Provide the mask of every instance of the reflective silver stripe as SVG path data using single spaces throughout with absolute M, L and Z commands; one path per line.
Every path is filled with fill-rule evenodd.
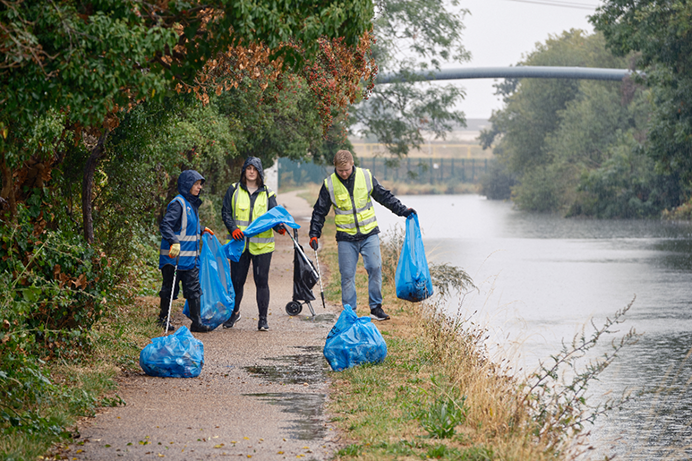
M 179 238 L 180 241 L 183 242 L 197 241 L 199 239 L 197 239 L 196 235 L 194 236 L 187 236 Z
M 236 220 L 236 225 L 239 226 L 243 226 L 248 227 L 250 223 L 250 221 L 238 220 Z
M 179 254 L 180 257 L 192 257 L 197 256 L 198 252 L 196 251 L 180 251 Z M 161 255 L 168 256 L 169 254 L 169 250 L 161 249 L 160 252 Z
M 184 241 L 191 241 L 187 237 L 186 228 L 187 230 L 187 211 L 184 200 L 180 197 L 174 198 L 181 204 L 182 208 L 182 218 L 181 229 L 179 237 L 179 240 Z M 196 240 L 196 237 L 193 237 L 193 240 Z
M 336 205 L 336 202 L 334 192 L 334 187 L 332 179 L 332 175 L 331 175 L 326 179 L 327 183 L 327 186 L 330 197 L 331 200 L 334 205 Z M 336 206 L 335 209 L 336 211 Z
M 339 207 L 338 209 L 335 205 L 334 210 L 336 215 L 348 215 L 352 214 L 352 210 L 341 210 Z
M 361 222 L 359 222 L 359 224 L 361 227 L 376 221 L 376 217 L 372 216 L 374 217 L 365 220 Z
M 237 220 L 238 208 L 239 193 L 240 187 L 240 183 L 236 183 L 236 188 L 234 194 L 233 218 L 237 221 L 235 222 L 237 223 L 241 222 Z M 247 226 L 250 224 L 245 224 L 243 225 Z M 247 223 L 247 220 L 242 222 Z
M 272 237 L 273 238 L 266 238 L 252 237 L 249 239 L 251 243 L 272 243 L 276 240 Z
M 366 185 L 369 195 L 372 191 L 373 187 L 372 188 L 371 173 L 368 171 L 366 175 L 366 170 L 364 170 L 364 175 L 366 183 Z
M 373 207 L 373 206 L 370 200 L 369 200 L 367 205 L 366 206 L 356 210 L 357 213 L 361 213 L 368 210 Z
M 354 223 L 342 223 L 344 224 L 339 223 L 335 225 L 339 228 L 348 229 L 352 229 L 356 227 L 356 224 Z

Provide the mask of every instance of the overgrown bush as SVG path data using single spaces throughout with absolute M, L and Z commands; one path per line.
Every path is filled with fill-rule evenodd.
M 480 193 L 489 199 L 494 200 L 507 200 L 511 198 L 512 189 L 517 182 L 516 175 L 510 172 L 503 163 L 497 160 L 494 160 L 489 163 L 488 172 L 481 177 Z
M 87 414 L 95 408 L 97 398 L 70 383 L 59 383 L 50 374 L 50 364 L 57 359 L 62 363 L 73 363 L 81 359 L 91 346 L 89 332 L 92 326 L 102 318 L 110 300 L 118 292 L 116 283 L 120 274 L 110 264 L 100 247 L 86 244 L 79 235 L 47 229 L 40 203 L 18 206 L 17 224 L 0 221 L 0 433 L 17 437 L 42 437 L 44 441 L 66 436 L 64 408 L 74 415 Z

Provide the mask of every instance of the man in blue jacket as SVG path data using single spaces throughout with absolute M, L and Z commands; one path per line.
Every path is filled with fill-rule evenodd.
M 168 204 L 166 213 L 160 225 L 160 230 L 162 237 L 160 251 L 159 267 L 162 273 L 163 281 L 160 293 L 160 312 L 157 321 L 164 329 L 168 318 L 174 276 L 177 268 L 176 280 L 181 280 L 183 287 L 183 295 L 187 299 L 192 324 L 190 330 L 194 332 L 206 332 L 211 331 L 210 327 L 203 324 L 201 318 L 201 290 L 199 279 L 200 228 L 198 211 L 202 201 L 199 197 L 205 180 L 201 174 L 194 170 L 185 170 L 180 174 L 177 184 L 179 194 Z M 212 233 L 208 228 L 204 228 L 204 232 Z M 174 329 L 169 324 L 169 331 Z

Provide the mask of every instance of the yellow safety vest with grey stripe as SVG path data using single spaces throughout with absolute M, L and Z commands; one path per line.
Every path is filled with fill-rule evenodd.
M 232 199 L 235 223 L 238 228 L 243 231 L 257 218 L 268 211 L 268 205 L 269 197 L 275 196 L 274 192 L 268 188 L 258 193 L 251 211 L 250 193 L 236 182 L 235 189 Z M 250 238 L 248 247 L 251 254 L 258 255 L 268 253 L 274 251 L 275 245 L 274 233 L 272 229 L 268 229 L 267 231 Z M 252 218 L 250 215 L 252 210 Z
M 337 231 L 351 235 L 355 235 L 359 232 L 366 235 L 378 226 L 373 205 L 370 197 L 373 189 L 372 180 L 372 175 L 369 170 L 355 167 L 355 175 L 353 195 L 349 195 L 347 188 L 339 179 L 335 173 L 325 179 L 325 185 L 329 193 L 335 212 L 335 222 Z

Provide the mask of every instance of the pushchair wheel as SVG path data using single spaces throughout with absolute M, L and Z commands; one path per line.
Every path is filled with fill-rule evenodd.
M 294 301 L 290 301 L 285 307 L 286 313 L 291 316 L 299 315 L 302 310 L 302 306 L 301 303 Z

